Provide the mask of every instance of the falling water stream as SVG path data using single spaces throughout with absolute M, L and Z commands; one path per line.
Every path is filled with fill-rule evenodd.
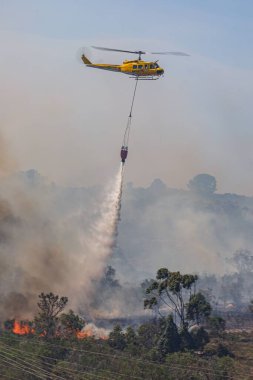
M 84 264 L 89 278 L 90 280 L 101 277 L 109 259 L 113 252 L 114 246 L 115 248 L 118 229 L 118 223 L 120 219 L 121 197 L 122 193 L 123 173 L 123 165 L 121 164 L 119 169 L 114 177 L 106 189 L 104 199 L 101 204 L 99 210 L 99 214 L 95 222 L 91 225 L 89 233 L 85 238 L 86 251 L 87 253 Z

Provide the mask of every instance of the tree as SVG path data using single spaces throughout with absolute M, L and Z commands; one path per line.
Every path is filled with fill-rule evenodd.
M 128 352 L 130 352 L 131 355 L 139 355 L 139 344 L 137 335 L 134 329 L 130 326 L 128 326 L 125 333 L 125 339 L 126 345 Z
M 210 333 L 214 336 L 216 336 L 221 337 L 223 334 L 225 330 L 226 326 L 226 321 L 221 317 L 217 316 L 213 316 L 208 318 L 208 328 L 210 329 Z
M 70 312 L 61 314 L 60 319 L 59 317 L 62 327 L 62 334 L 67 337 L 72 336 L 76 336 L 77 333 L 80 332 L 85 325 L 85 321 L 71 310 L 68 311 Z
M 166 320 L 166 324 L 164 330 L 160 339 L 158 343 L 158 351 L 164 356 L 169 353 L 171 353 L 176 352 L 180 350 L 180 338 L 176 324 L 174 323 L 172 315 L 169 315 Z
M 137 331 L 138 335 L 138 340 L 139 344 L 147 349 L 151 349 L 155 346 L 156 346 L 158 341 L 161 334 L 162 329 L 164 325 L 164 318 L 160 318 L 159 320 L 155 320 L 148 322 L 144 323 L 140 325 Z
M 202 194 L 212 194 L 217 190 L 215 177 L 212 176 L 208 174 L 199 174 L 189 181 L 188 185 L 187 185 L 190 190 L 197 193 Z
M 68 301 L 68 297 L 63 297 L 59 298 L 59 296 L 52 293 L 45 294 L 42 292 L 39 296 L 39 300 L 38 304 L 37 304 L 40 310 L 37 317 L 35 317 L 35 328 L 37 332 L 41 335 L 41 334 L 47 338 L 51 338 L 55 335 L 57 328 L 58 316 L 60 312 L 64 309 Z
M 174 312 L 179 321 L 182 328 L 186 325 L 186 302 L 189 298 L 191 296 L 192 292 L 195 293 L 195 285 L 198 279 L 198 275 L 184 274 L 184 275 L 179 272 L 171 272 L 166 268 L 162 268 L 157 271 L 156 280 L 153 280 L 150 285 L 146 290 L 146 294 L 150 297 L 144 300 L 144 308 L 154 309 L 161 306 L 165 306 L 167 310 Z
M 193 337 L 190 333 L 186 325 L 180 330 L 179 334 L 180 336 L 180 349 L 183 350 L 189 350 L 195 348 L 195 345 Z
M 104 274 L 104 278 L 102 278 L 101 282 L 101 286 L 104 287 L 116 288 L 120 288 L 121 286 L 119 282 L 115 277 L 116 275 L 116 271 L 112 266 L 108 265 L 105 270 Z
M 116 277 L 116 270 L 112 266 L 108 265 L 104 270 L 102 278 L 98 280 L 94 280 L 93 283 L 95 289 L 94 296 L 90 306 L 93 308 L 98 309 L 102 308 L 105 309 L 110 309 L 111 305 L 110 304 L 113 298 L 119 297 L 121 288 L 119 281 Z
M 203 349 L 203 348 L 209 341 L 209 336 L 207 331 L 201 326 L 202 327 L 194 325 L 190 332 L 190 333 L 193 340 L 193 348 L 198 349 Z
M 126 330 L 125 337 L 125 338 L 127 345 L 132 344 L 137 344 L 137 336 L 134 329 L 130 326 L 128 326 Z
M 120 325 L 115 325 L 113 329 L 110 333 L 109 335 L 108 342 L 110 346 L 117 349 L 122 350 L 126 347 L 126 342 L 124 334 Z
M 199 293 L 193 294 L 190 296 L 189 301 L 186 305 L 186 316 L 188 320 L 193 321 L 197 324 L 199 324 L 210 315 L 212 309 L 210 304 L 202 293 L 198 292 Z

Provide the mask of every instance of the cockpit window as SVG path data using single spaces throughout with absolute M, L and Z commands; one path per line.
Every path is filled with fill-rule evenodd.
M 154 66 L 156 68 L 160 67 L 159 66 L 155 61 Z

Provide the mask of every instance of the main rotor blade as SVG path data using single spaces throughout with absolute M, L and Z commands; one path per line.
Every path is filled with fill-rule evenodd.
M 138 51 L 133 51 L 117 49 L 103 47 L 93 46 L 91 47 L 99 50 L 108 51 L 110 51 L 121 52 L 137 54 L 141 55 L 144 54 L 151 54 L 164 55 L 168 55 L 185 56 L 190 56 L 189 54 L 182 52 L 177 51 L 163 52 L 156 52 Z
M 146 52 L 140 51 L 133 51 L 125 50 L 117 49 L 102 47 L 93 46 L 91 47 L 99 50 L 108 51 L 123 52 L 137 54 L 146 54 Z
M 179 52 L 176 51 L 172 52 L 153 52 L 150 54 L 163 55 L 169 55 L 184 56 L 191 56 L 188 54 L 183 52 Z

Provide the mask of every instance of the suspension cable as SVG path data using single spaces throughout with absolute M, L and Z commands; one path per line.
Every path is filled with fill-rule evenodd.
M 137 76 L 136 80 L 136 84 L 135 85 L 133 97 L 130 111 L 129 117 L 132 117 L 132 113 L 135 97 L 137 87 L 138 81 L 139 78 Z
M 127 125 L 124 134 L 122 146 L 126 147 L 128 146 L 130 131 L 131 124 L 132 118 L 132 114 L 135 98 L 138 83 L 138 79 L 139 79 L 137 76 L 135 85 L 134 90 L 134 91 L 131 104 L 130 111 L 128 118 Z

